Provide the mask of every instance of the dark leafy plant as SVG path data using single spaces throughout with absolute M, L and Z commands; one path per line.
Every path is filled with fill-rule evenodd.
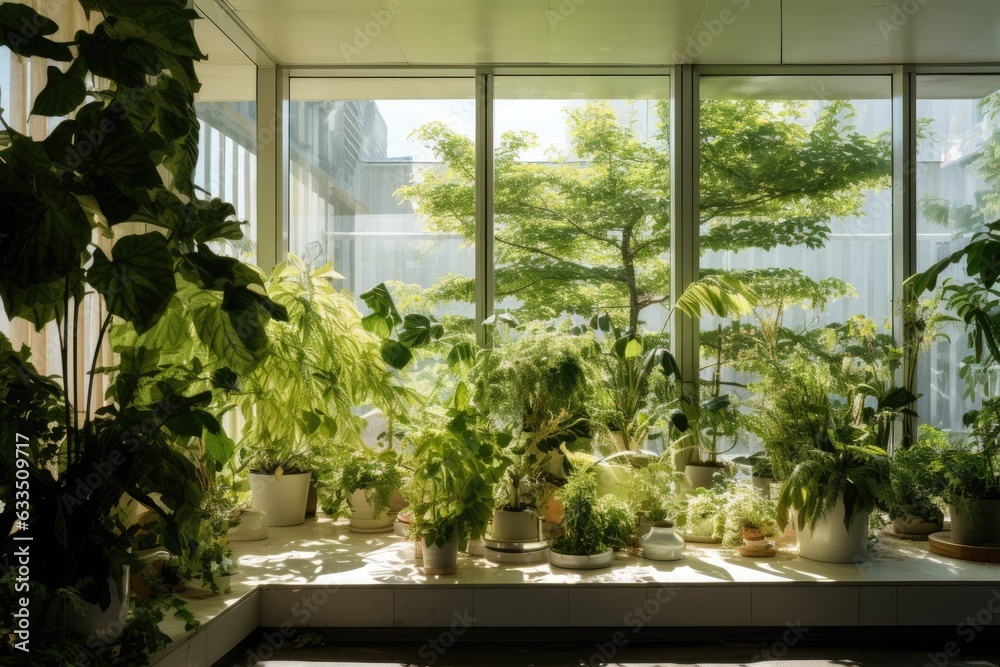
M 917 443 L 906 449 L 899 448 L 891 457 L 890 475 L 891 499 L 888 510 L 890 519 L 902 518 L 907 515 L 918 515 L 926 522 L 942 521 L 943 513 L 936 503 L 943 491 L 944 477 L 939 465 L 944 450 L 951 448 L 943 433 L 925 424 L 920 426 Z
M 107 609 L 124 566 L 135 564 L 128 550 L 134 531 L 113 512 L 123 493 L 153 509 L 164 521 L 164 542 L 175 555 L 189 553 L 203 517 L 204 478 L 194 441 L 219 441 L 224 431 L 210 410 L 215 376 L 235 377 L 252 369 L 266 354 L 266 323 L 287 314 L 266 296 L 260 274 L 239 261 L 219 255 L 209 244 L 243 237 L 232 205 L 200 199 L 191 180 L 198 155 L 199 126 L 192 97 L 199 87 L 193 63 L 203 58 L 191 27 L 197 13 L 180 0 L 151 3 L 80 0 L 85 12 L 101 12 L 93 31 L 79 30 L 70 43 L 49 40 L 59 26 L 29 7 L 12 3 L 0 5 L 0 43 L 23 57 L 38 56 L 66 64 L 48 67 L 48 82 L 33 103 L 33 116 L 66 117 L 42 140 L 19 134 L 0 116 L 0 194 L 6 210 L 0 225 L 0 297 L 8 317 L 25 319 L 39 329 L 53 323 L 58 332 L 61 371 L 58 377 L 42 378 L 27 365 L 23 353 L 6 354 L 5 367 L 13 376 L 7 392 L 42 399 L 27 420 L 23 404 L 0 406 L 0 423 L 38 427 L 25 457 L 32 497 L 28 511 L 9 503 L 0 515 L 4 569 L 12 565 L 14 523 L 33 537 L 33 548 L 45 557 L 33 560 L 32 585 L 51 594 L 40 597 L 36 618 L 44 618 L 63 591 L 78 590 L 80 599 Z M 141 663 L 146 651 L 162 645 L 163 635 L 151 628 L 158 612 L 136 607 L 115 660 Z M 209 352 L 204 363 L 179 370 L 169 359 L 169 349 L 179 344 L 163 318 L 173 302 L 179 321 L 186 323 Z M 86 348 L 80 310 L 86 293 L 96 293 L 107 313 L 94 342 L 93 361 L 86 367 L 69 352 Z M 98 367 L 99 352 L 108 336 L 119 336 L 119 360 L 111 369 Z M 95 410 L 94 377 L 104 372 L 113 378 L 108 405 Z M 0 481 L 5 497 L 14 486 L 14 465 L 4 465 Z M 114 241 L 110 252 L 94 244 L 98 234 Z M 67 631 L 53 646 L 82 639 Z M 88 89 L 89 76 L 108 85 L 101 89 Z M 73 379 L 89 377 L 82 392 Z M 53 624 L 50 634 L 64 633 L 62 624 Z M 53 422 L 55 402 L 61 404 L 61 415 Z M 4 599 L 3 610 L 15 609 L 13 601 Z M 143 234 L 127 223 L 143 224 Z

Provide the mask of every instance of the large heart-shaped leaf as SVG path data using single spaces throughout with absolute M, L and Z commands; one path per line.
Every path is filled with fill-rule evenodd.
M 225 464 L 230 461 L 235 453 L 236 446 L 233 440 L 223 432 L 213 433 L 206 429 L 203 431 L 202 438 L 206 450 L 219 464 Z
M 4 2 L 0 4 L 0 45 L 7 46 L 12 52 L 25 57 L 37 56 L 53 60 L 67 62 L 73 59 L 69 46 L 51 41 L 45 37 L 58 31 L 58 26 L 55 22 L 39 13 L 24 3 Z
M 76 59 L 65 73 L 57 67 L 51 66 L 47 67 L 47 82 L 45 86 L 35 99 L 31 113 L 39 115 L 58 117 L 67 115 L 83 103 L 86 97 L 86 90 L 85 77 L 87 73 L 86 67 L 82 60 Z
M 49 184 L 38 185 L 33 194 L 6 190 L 7 183 L 0 183 L 0 193 L 5 209 L 0 219 L 0 281 L 6 281 L 23 288 L 47 284 L 63 278 L 82 264 L 83 255 L 91 238 L 91 227 L 77 199 L 65 189 Z M 6 158 L 13 147 L 4 154 Z
M 108 176 L 124 192 L 161 187 L 163 183 L 152 157 L 150 149 L 133 127 L 123 106 L 114 102 L 106 107 L 101 108 L 98 104 L 90 104 L 81 109 L 76 116 L 78 125 L 75 136 L 75 149 L 81 160 L 80 172 L 88 172 L 95 176 Z
M 146 331 L 154 324 L 176 290 L 172 256 L 168 249 L 167 240 L 159 233 L 152 232 L 147 234 L 124 236 L 114 246 L 110 260 L 100 248 L 95 252 L 93 264 L 88 272 L 89 283 L 105 298 L 109 312 L 132 323 L 139 333 Z
M 254 369 L 261 361 L 266 351 L 267 339 L 265 328 L 268 318 L 266 312 L 258 308 L 236 313 L 227 312 L 221 308 L 221 298 L 210 294 L 211 298 L 201 298 L 191 312 L 198 335 L 215 357 L 221 360 L 236 373 L 245 373 Z

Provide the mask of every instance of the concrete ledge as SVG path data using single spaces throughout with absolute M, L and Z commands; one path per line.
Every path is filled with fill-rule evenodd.
M 393 535 L 355 535 L 342 523 L 313 518 L 299 527 L 273 528 L 267 541 L 233 544 L 237 570 L 230 594 L 190 602 L 190 609 L 203 624 L 197 632 L 186 633 L 174 618 L 161 626 L 176 641 L 150 660 L 159 667 L 213 665 L 259 627 L 292 634 L 298 628 L 365 631 L 418 628 L 486 630 L 505 627 L 592 628 L 851 628 L 960 627 L 964 624 L 1000 626 L 1000 566 L 945 558 L 928 553 L 926 544 L 883 537 L 863 564 L 825 564 L 798 558 L 793 549 L 770 559 L 748 559 L 713 545 L 690 545 L 685 559 L 667 564 L 619 555 L 610 569 L 576 572 L 550 569 L 547 564 L 518 567 L 495 564 L 462 555 L 457 575 L 425 577 L 413 557 L 411 543 Z

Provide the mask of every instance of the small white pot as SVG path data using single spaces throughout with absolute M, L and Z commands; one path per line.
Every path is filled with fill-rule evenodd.
M 650 560 L 667 561 L 674 561 L 682 558 L 685 546 L 684 538 L 675 531 L 673 527 L 652 525 L 638 540 L 643 550 L 643 557 Z
M 567 569 L 597 569 L 610 567 L 613 562 L 613 551 L 609 550 L 603 553 L 588 555 L 570 555 L 557 553 L 550 548 L 548 552 L 548 559 L 550 564 L 557 567 Z
M 311 471 L 302 473 L 285 473 L 279 479 L 273 474 L 253 473 L 249 475 L 252 494 L 252 507 L 263 511 L 268 516 L 268 526 L 274 527 L 300 525 L 304 522 L 310 482 L 312 475 Z
M 515 511 L 501 510 L 494 510 L 492 535 L 495 540 L 503 542 L 536 542 L 539 537 L 539 522 L 538 515 L 532 510 Z
M 423 541 L 422 546 L 424 573 L 428 575 L 442 575 L 455 573 L 457 569 L 458 540 L 457 535 L 451 538 L 441 547 Z
M 894 532 L 898 534 L 909 535 L 928 535 L 943 530 L 943 519 L 939 521 L 926 521 L 919 515 L 907 513 L 900 517 L 895 518 L 892 523 Z
M 365 497 L 364 489 L 358 489 L 351 494 L 349 501 L 352 511 L 349 521 L 351 531 L 368 533 L 381 532 L 388 532 L 392 530 L 395 515 L 385 510 L 377 514 Z
M 807 526 L 797 533 L 800 556 L 816 561 L 836 563 L 858 563 L 867 559 L 867 550 L 869 513 L 857 513 L 849 530 L 844 526 L 845 508 L 842 495 L 838 497 L 836 505 L 819 520 L 814 530 Z
M 713 481 L 715 475 L 724 471 L 724 467 L 706 465 L 688 464 L 685 468 L 685 476 L 689 484 L 694 488 L 711 488 Z
M 231 541 L 254 541 L 268 538 L 268 516 L 261 510 L 251 508 L 238 513 L 239 524 L 230 528 L 227 532 L 227 538 Z
M 127 620 L 130 579 L 130 571 L 128 566 L 124 566 L 122 580 L 116 587 L 115 582 L 109 582 L 111 589 L 111 601 L 107 609 L 102 610 L 98 604 L 83 602 L 85 610 L 81 613 L 68 604 L 64 611 L 65 626 L 74 630 L 88 638 L 88 642 L 95 639 L 99 644 L 109 645 L 115 642 L 123 633 Z

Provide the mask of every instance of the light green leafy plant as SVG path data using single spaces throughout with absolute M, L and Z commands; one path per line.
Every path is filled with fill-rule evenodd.
M 562 523 L 565 535 L 551 544 L 552 551 L 567 555 L 595 555 L 611 549 L 616 551 L 630 547 L 635 527 L 634 512 L 626 502 L 610 495 L 597 496 L 598 486 L 596 476 L 591 468 L 582 468 L 570 474 L 565 485 L 555 493 L 564 508 Z
M 340 476 L 334 485 L 332 500 L 324 509 L 325 513 L 332 516 L 340 516 L 348 514 L 350 510 L 347 501 L 354 492 L 361 490 L 377 519 L 390 508 L 392 495 L 402 487 L 403 477 L 397 452 L 390 449 L 379 451 L 364 447 L 354 451 L 347 452 L 337 466 L 340 470 Z M 321 487 L 328 482 L 321 482 Z
M 721 513 L 723 521 L 722 543 L 724 547 L 733 548 L 743 545 L 743 528 L 757 529 L 764 537 L 770 537 L 778 533 L 776 509 L 774 503 L 760 494 L 754 489 L 744 484 L 735 484 L 727 491 Z

